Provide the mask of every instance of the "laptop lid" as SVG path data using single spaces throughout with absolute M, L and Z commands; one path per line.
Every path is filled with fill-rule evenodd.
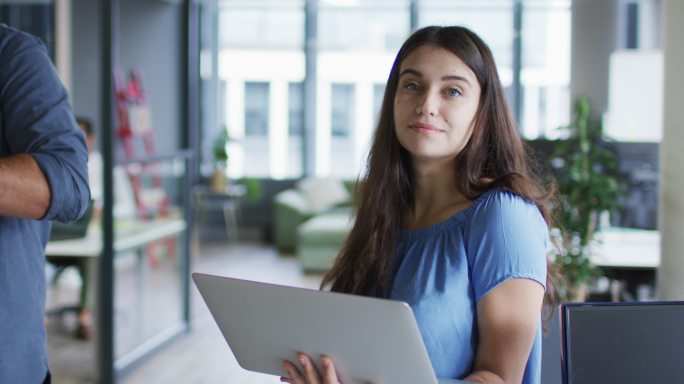
M 314 359 L 321 373 L 319 355 L 326 354 L 332 358 L 342 381 L 346 384 L 360 383 L 425 384 L 438 383 L 411 309 L 406 303 L 388 300 L 277 285 L 197 273 L 193 273 L 192 277 L 223 335 L 241 367 L 247 370 L 280 376 L 286 375 L 281 363 L 287 359 L 295 363 L 298 351 L 304 352 Z M 456 380 L 442 382 L 461 383 Z
M 632 302 L 628 303 L 566 303 L 561 305 L 561 330 L 562 334 L 561 359 L 564 384 L 596 383 L 663 383 L 680 382 L 684 374 L 684 302 Z

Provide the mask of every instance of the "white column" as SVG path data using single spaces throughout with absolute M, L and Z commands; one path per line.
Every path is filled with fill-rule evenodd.
M 269 132 L 270 164 L 270 174 L 272 178 L 281 179 L 287 175 L 288 155 L 288 88 L 288 83 L 284 80 L 273 80 L 270 86 L 269 117 Z
M 680 0 L 665 0 L 663 9 L 664 25 L 664 120 L 663 135 L 660 150 L 660 178 L 659 227 L 661 234 L 661 263 L 658 273 L 658 287 L 660 299 L 667 300 L 684 300 L 684 238 L 682 234 L 684 230 L 684 165 L 684 107 L 684 98 L 681 92 L 684 87 L 684 77 L 681 72 L 684 67 L 684 47 L 680 41 L 684 33 L 684 2 Z

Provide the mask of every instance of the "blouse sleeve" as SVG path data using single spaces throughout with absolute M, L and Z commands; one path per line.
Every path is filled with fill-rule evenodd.
M 483 201 L 479 202 L 473 211 L 468 231 L 465 235 L 467 255 L 475 299 L 477 301 L 500 284 L 511 278 L 524 278 L 533 280 L 545 287 L 547 268 L 546 248 L 548 241 L 548 231 L 546 223 L 535 205 L 519 196 L 507 191 L 495 191 L 483 196 Z

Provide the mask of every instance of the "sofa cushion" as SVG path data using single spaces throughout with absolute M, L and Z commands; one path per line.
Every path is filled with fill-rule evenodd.
M 325 211 L 334 206 L 343 203 L 348 202 L 350 198 L 349 193 L 342 181 L 331 178 L 307 178 L 300 181 L 297 186 L 304 195 L 309 204 L 311 211 L 316 213 Z
M 305 272 L 325 272 L 332 266 L 337 255 L 350 232 L 353 225 L 353 219 L 348 209 L 347 212 L 343 212 L 327 213 L 315 216 L 309 220 L 300 225 L 298 229 L 298 241 L 296 253 L 299 263 Z
M 292 189 L 288 189 L 278 193 L 274 197 L 274 202 L 276 206 L 281 205 L 286 206 L 300 213 L 308 218 L 313 212 L 309 202 L 305 195 L 300 191 Z
M 298 229 L 299 245 L 308 244 L 324 244 L 336 246 L 342 243 L 346 238 L 350 232 L 353 225 L 353 220 L 348 210 L 339 210 L 339 211 L 318 215 L 301 224 Z

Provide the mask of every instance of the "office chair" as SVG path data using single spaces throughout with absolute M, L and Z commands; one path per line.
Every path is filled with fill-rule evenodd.
M 75 312 L 79 318 L 79 322 L 76 332 L 76 337 L 83 339 L 89 339 L 92 335 L 92 331 L 88 321 L 89 315 L 87 307 L 88 283 L 87 262 L 81 257 L 47 257 L 47 261 L 55 267 L 55 272 L 52 278 L 53 286 L 67 267 L 77 267 L 82 282 L 80 291 L 78 304 L 65 306 L 49 311 L 45 315 L 62 317 L 66 312 Z M 71 223 L 65 224 L 54 221 L 51 228 L 50 241 L 68 240 L 86 236 L 93 214 L 95 201 L 91 200 L 84 214 L 77 220 Z

